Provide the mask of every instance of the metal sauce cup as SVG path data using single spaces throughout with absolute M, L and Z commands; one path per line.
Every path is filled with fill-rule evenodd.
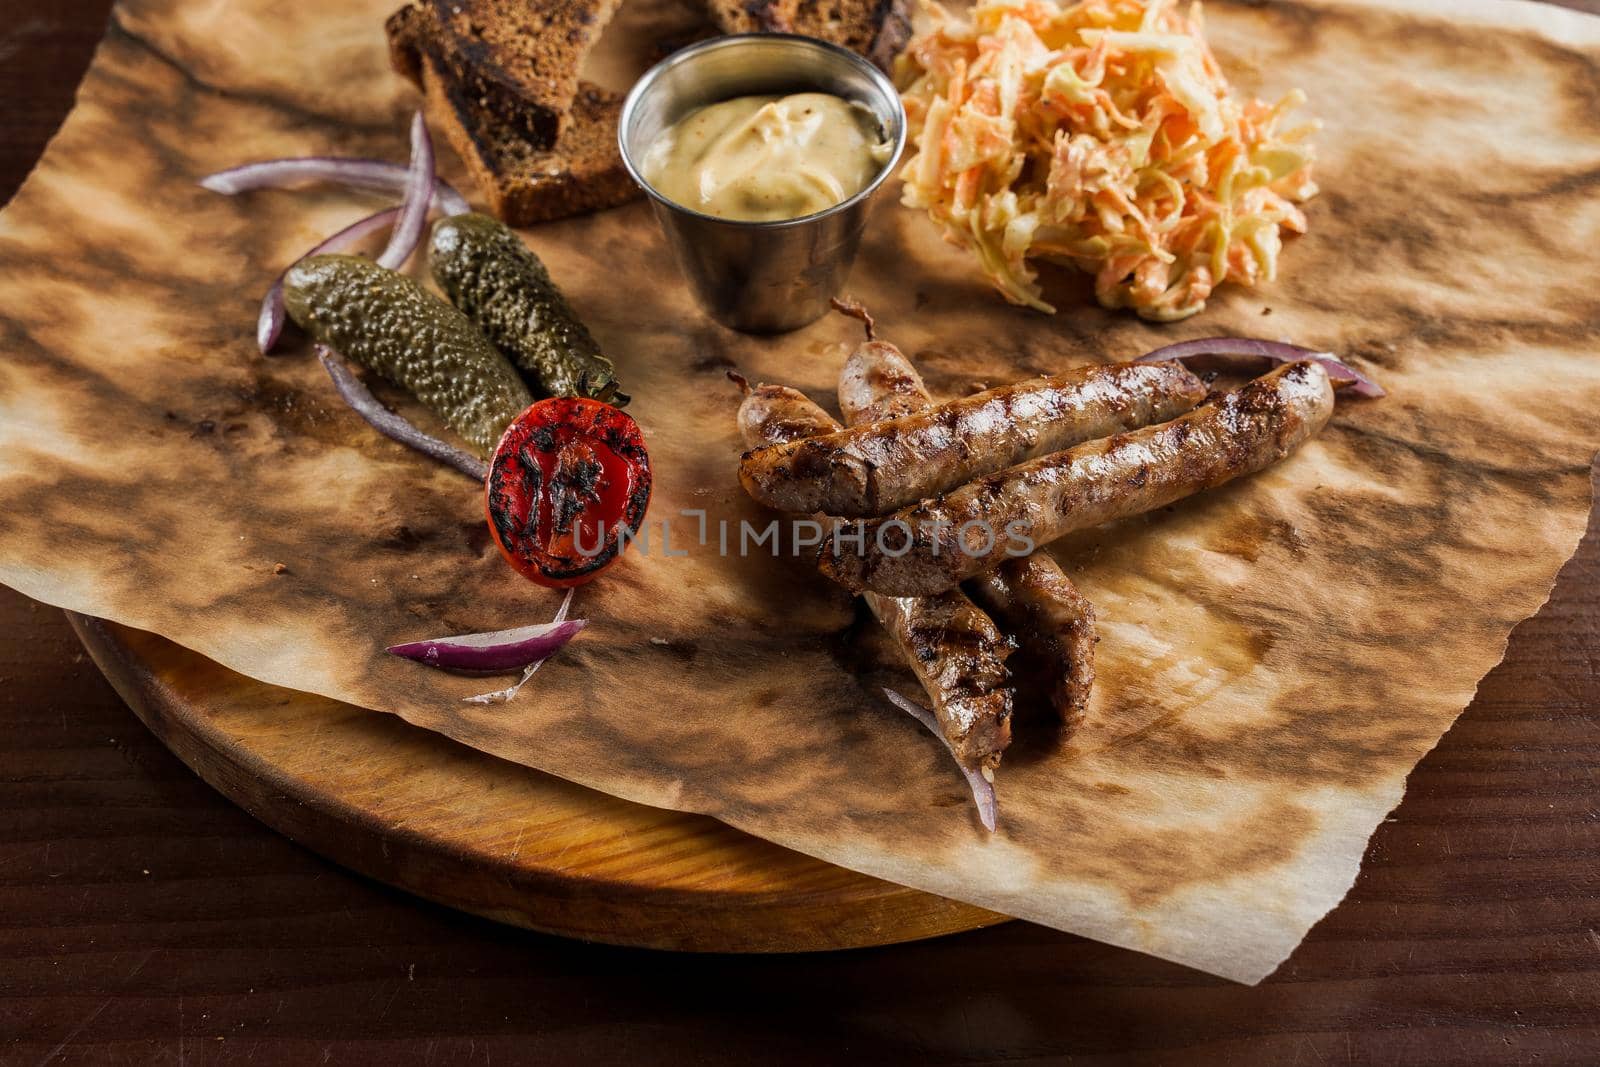
M 736 330 L 760 333 L 790 331 L 819 318 L 842 288 L 854 260 L 871 198 L 898 164 L 906 139 L 906 115 L 892 83 L 879 69 L 855 53 L 812 38 L 783 34 L 748 34 L 715 38 L 676 52 L 648 71 L 628 94 L 619 119 L 620 154 L 631 176 L 651 198 L 654 211 L 701 306 L 713 319 Z M 800 218 L 778 221 L 740 221 L 715 218 L 666 199 L 643 178 L 639 165 L 651 145 L 669 127 L 694 109 L 740 96 L 793 93 L 819 90 L 866 106 L 893 148 L 889 159 L 867 187 L 836 206 Z

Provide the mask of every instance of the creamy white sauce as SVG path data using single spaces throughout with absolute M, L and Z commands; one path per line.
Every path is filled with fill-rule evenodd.
M 739 221 L 779 221 L 816 213 L 847 200 L 871 183 L 887 161 L 891 148 L 868 109 L 827 93 L 810 92 L 783 96 L 740 97 L 698 109 L 669 127 L 645 154 L 641 169 L 646 180 L 666 199 L 705 214 Z

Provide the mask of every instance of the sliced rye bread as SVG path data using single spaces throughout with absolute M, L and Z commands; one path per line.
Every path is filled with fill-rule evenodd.
M 578 89 L 580 65 L 622 0 L 417 0 L 432 18 L 431 33 L 436 61 L 453 82 L 475 105 L 516 129 L 534 148 L 552 148 L 565 128 Z
M 726 33 L 794 32 L 794 19 L 801 0 L 705 0 L 706 10 L 717 27 Z
M 887 72 L 912 35 L 908 0 L 703 0 L 707 12 L 718 28 L 728 33 L 767 32 L 790 32 L 818 38 L 858 52 Z
M 442 132 L 465 163 L 480 193 L 488 200 L 493 213 L 511 226 L 522 226 L 619 205 L 641 196 L 622 164 L 616 144 L 617 123 L 623 96 L 580 81 L 570 107 L 571 124 L 552 149 L 540 149 L 495 115 L 479 105 L 470 90 L 458 84 L 436 54 L 425 13 L 412 6 L 395 13 L 388 21 L 392 62 L 396 70 L 422 88 L 429 127 Z
M 794 20 L 794 32 L 817 37 L 842 46 L 863 55 L 885 72 L 890 70 L 894 60 L 911 39 L 911 18 L 907 0 L 799 0 Z
M 428 30 L 431 23 L 429 13 L 416 5 L 408 5 L 393 12 L 385 21 L 385 31 L 389 46 L 391 68 L 421 89 L 422 83 L 422 55 L 425 48 L 432 47 Z

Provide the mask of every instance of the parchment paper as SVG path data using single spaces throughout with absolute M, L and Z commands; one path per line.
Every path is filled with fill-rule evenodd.
M 0 580 L 38 599 L 157 632 L 256 678 L 393 713 L 476 747 L 629 799 L 700 812 L 831 862 L 1249 982 L 1268 974 L 1351 884 L 1370 831 L 1399 800 L 1406 775 L 1467 702 L 1515 623 L 1537 609 L 1585 526 L 1600 390 L 1600 20 L 1510 2 L 1369 7 L 1277 3 L 1209 6 L 1210 34 L 1239 87 L 1271 97 L 1298 83 L 1326 124 L 1311 234 L 1288 245 L 1282 282 L 1252 292 L 1226 288 L 1200 317 L 1165 329 L 1087 307 L 1087 288 L 1065 273 L 1052 279 L 1057 318 L 1005 307 L 917 213 L 882 204 L 851 285 L 943 395 L 1218 332 L 1290 338 L 1350 355 L 1392 390 L 1384 402 L 1344 404 L 1322 437 L 1279 468 L 1153 516 L 1057 547 L 1101 617 L 1099 684 L 1087 727 L 1057 752 L 1025 726 L 1000 776 L 1002 832 L 986 838 L 944 750 L 876 694 L 885 681 L 915 693 L 863 609 L 798 560 L 718 555 L 717 521 L 768 520 L 736 487 L 731 368 L 800 386 L 828 404 L 853 322 L 831 319 L 775 341 L 742 337 L 708 324 L 691 304 L 643 205 L 533 231 L 529 237 L 619 366 L 658 471 L 651 519 L 670 522 L 674 555 L 634 553 L 577 598 L 591 625 L 511 706 L 469 707 L 458 698 L 487 687 L 383 656 L 393 641 L 548 618 L 558 597 L 516 578 L 487 543 L 479 490 L 375 435 L 340 405 L 304 347 L 262 359 L 251 342 L 258 296 L 293 256 L 377 201 L 332 190 L 215 197 L 192 184 L 201 174 L 250 158 L 325 151 L 404 157 L 404 118 L 415 98 L 386 68 L 380 20 L 396 0 L 310 5 L 133 0 L 120 7 L 70 120 L 0 224 Z M 644 55 L 665 8 L 632 0 L 621 43 Z M 707 511 L 714 545 L 699 546 L 686 508 Z

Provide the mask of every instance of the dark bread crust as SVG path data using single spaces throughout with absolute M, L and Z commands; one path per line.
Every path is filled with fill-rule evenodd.
M 641 194 L 623 167 L 616 145 L 616 127 L 623 97 L 586 82 L 577 83 L 570 105 L 570 124 L 553 148 L 541 148 L 479 103 L 473 88 L 457 82 L 440 56 L 429 12 L 415 5 L 399 10 L 387 20 L 393 67 L 423 90 L 429 126 L 443 132 L 465 164 L 494 214 L 511 226 L 523 226 L 614 206 L 636 199 Z
M 616 145 L 617 122 L 623 97 L 588 83 L 580 83 L 572 107 L 572 123 L 555 147 L 548 150 L 536 148 L 500 123 L 497 118 L 478 108 L 463 90 L 453 85 L 429 60 L 422 69 L 428 119 L 436 127 L 442 127 L 496 216 L 515 228 L 628 203 L 642 195 L 622 164 Z
M 717 27 L 726 33 L 778 32 L 795 32 L 795 16 L 801 0 L 706 0 L 706 10 Z
M 912 35 L 908 0 L 704 0 L 706 10 L 717 27 L 727 33 L 772 32 L 789 32 L 818 38 L 858 52 L 887 72 L 896 57 L 905 47 Z
M 911 24 L 907 0 L 799 0 L 796 22 L 796 32 L 818 37 L 859 53 L 886 71 L 911 38 Z
M 581 62 L 619 6 L 620 0 L 436 0 L 421 0 L 391 15 L 386 23 L 394 69 L 420 85 L 419 44 L 425 40 L 434 63 L 473 106 L 515 130 L 532 148 L 553 148 L 572 121 Z
M 514 128 L 535 148 L 552 148 L 567 127 L 579 81 L 580 64 L 620 4 L 618 0 L 422 0 L 433 16 L 436 57 L 453 82 L 475 105 Z
M 426 12 L 416 6 L 408 5 L 393 12 L 385 21 L 385 31 L 389 46 L 391 67 L 410 82 L 420 88 L 422 84 L 422 52 L 427 42 L 427 28 L 429 20 Z

